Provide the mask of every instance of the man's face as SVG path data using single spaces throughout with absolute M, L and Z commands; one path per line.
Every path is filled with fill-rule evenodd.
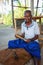
M 30 13 L 29 12 L 24 15 L 24 20 L 25 18 L 26 22 L 30 22 L 32 17 Z

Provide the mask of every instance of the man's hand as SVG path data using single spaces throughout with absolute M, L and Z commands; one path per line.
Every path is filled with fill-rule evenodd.
M 17 35 L 19 34 L 15 34 L 15 37 L 18 38 Z
M 28 38 L 25 42 L 29 43 L 31 40 L 29 39 Z

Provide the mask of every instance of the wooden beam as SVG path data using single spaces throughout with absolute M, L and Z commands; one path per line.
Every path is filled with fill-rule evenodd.
M 43 38 L 39 38 L 40 41 L 43 41 Z
M 43 35 L 43 31 L 39 32 Z

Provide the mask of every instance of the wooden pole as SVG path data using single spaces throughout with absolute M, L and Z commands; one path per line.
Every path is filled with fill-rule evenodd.
M 11 5 L 12 11 L 12 16 L 13 28 L 14 26 L 14 15 L 13 4 L 13 0 L 11 0 L 11 3 L 12 7 Z
M 37 16 L 38 7 L 39 1 L 40 0 L 37 0 L 37 4 L 36 11 L 36 15 L 34 16 Z

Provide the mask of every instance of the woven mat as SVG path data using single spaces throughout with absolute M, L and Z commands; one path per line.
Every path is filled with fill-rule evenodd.
M 5 50 L 1 50 L 0 53 L 0 63 L 2 63 L 4 65 L 25 65 L 25 63 L 31 59 L 31 57 L 29 53 L 28 53 L 23 49 L 11 49 L 13 50 L 9 49 L 3 49 Z M 14 53 L 15 51 L 18 57 L 18 59 L 15 59 L 15 57 Z M 7 61 L 6 59 L 7 57 Z

